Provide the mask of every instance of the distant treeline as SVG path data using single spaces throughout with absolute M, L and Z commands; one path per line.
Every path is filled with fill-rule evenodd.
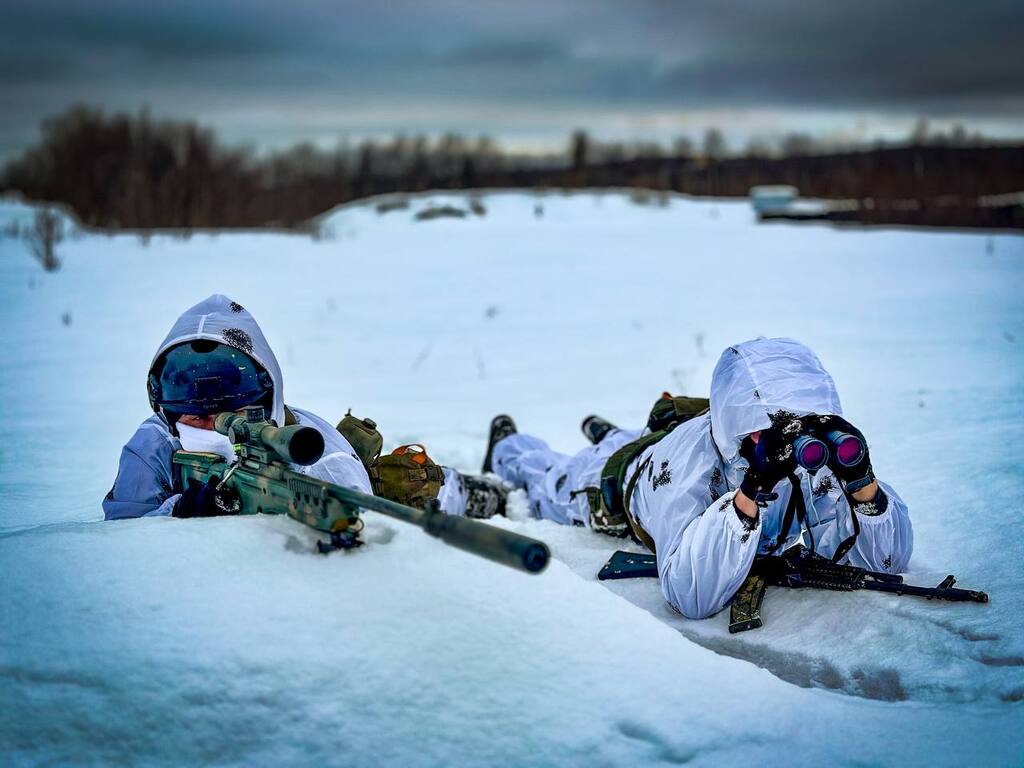
M 961 134 L 934 141 L 918 135 L 913 143 L 823 153 L 806 141 L 790 140 L 781 155 L 753 145 L 741 156 L 727 156 L 720 132 L 709 131 L 699 151 L 683 140 L 668 151 L 652 144 L 626 146 L 593 142 L 583 131 L 573 134 L 564 153 L 539 157 L 506 153 L 487 138 L 468 140 L 451 134 L 432 141 L 417 136 L 322 150 L 305 143 L 287 151 L 261 155 L 250 150 L 223 148 L 212 132 L 189 122 L 157 121 L 147 115 L 106 115 L 99 110 L 77 107 L 44 123 L 40 144 L 6 166 L 0 178 L 0 191 L 18 191 L 29 199 L 64 203 L 88 226 L 115 229 L 262 227 L 305 228 L 313 217 L 341 203 L 381 193 L 413 192 L 431 189 L 639 187 L 708 196 L 745 197 L 753 185 L 786 184 L 797 186 L 803 196 L 870 201 L 857 216 L 875 223 L 920 223 L 956 226 L 1024 226 L 1019 204 L 979 203 L 978 199 L 1024 191 L 1024 145 L 985 144 Z

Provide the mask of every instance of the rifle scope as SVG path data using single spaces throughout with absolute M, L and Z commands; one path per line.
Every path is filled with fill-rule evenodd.
M 325 447 L 324 439 L 318 430 L 308 426 L 298 425 L 278 427 L 262 420 L 254 420 L 249 416 L 244 416 L 233 413 L 221 413 L 215 419 L 215 430 L 229 437 L 233 444 L 239 445 L 254 442 L 284 460 L 296 465 L 310 465 L 315 463 L 322 457 Z

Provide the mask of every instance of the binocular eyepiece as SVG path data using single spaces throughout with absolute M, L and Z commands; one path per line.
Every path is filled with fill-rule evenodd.
M 866 449 L 862 440 L 857 436 L 835 430 L 828 432 L 826 437 L 834 452 L 837 462 L 844 467 L 854 466 L 862 460 Z
M 795 459 L 799 465 L 809 472 L 816 472 L 827 464 L 831 454 L 839 465 L 846 467 L 853 466 L 861 461 L 866 451 L 864 443 L 859 437 L 836 430 L 827 433 L 824 440 L 810 434 L 799 434 L 792 441 Z
M 807 435 L 799 435 L 793 442 L 794 453 L 798 464 L 811 473 L 820 469 L 827 463 L 829 455 L 828 447 L 821 439 Z
M 834 430 L 827 433 L 824 440 L 803 433 L 794 439 L 793 446 L 797 463 L 810 472 L 814 472 L 822 468 L 828 461 L 831 454 L 840 465 L 846 467 L 853 466 L 862 460 L 866 450 L 864 443 L 858 436 Z

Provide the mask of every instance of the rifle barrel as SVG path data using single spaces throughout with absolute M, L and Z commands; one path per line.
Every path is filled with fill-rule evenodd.
M 861 584 L 862 588 L 875 591 L 887 592 L 899 595 L 905 594 L 950 601 L 963 602 L 968 601 L 982 603 L 987 603 L 989 599 L 987 593 L 982 591 L 968 590 L 956 588 L 923 587 L 902 583 L 875 581 L 868 579 Z
M 538 573 L 546 567 L 550 554 L 547 545 L 540 541 L 469 518 L 447 515 L 436 506 L 428 509 L 417 509 L 385 499 L 332 485 L 331 493 L 343 503 L 378 512 L 414 525 L 450 545 L 468 552 L 529 573 Z

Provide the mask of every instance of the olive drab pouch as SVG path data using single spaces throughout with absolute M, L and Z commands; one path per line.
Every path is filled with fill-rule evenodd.
M 381 455 L 383 440 L 375 422 L 368 418 L 360 419 L 352 415 L 350 408 L 336 428 L 350 444 L 368 471 Z
M 700 397 L 674 396 L 665 391 L 651 409 L 647 425 L 651 432 L 669 431 L 677 425 L 707 412 L 710 406 L 710 399 Z
M 588 503 L 591 529 L 597 532 L 616 537 L 625 537 L 629 532 L 629 523 L 624 512 L 612 512 L 606 504 L 600 488 L 594 487 L 583 488 Z M 570 496 L 574 498 L 575 492 Z
M 378 496 L 400 503 L 415 507 L 422 507 L 428 502 L 436 499 L 444 480 L 443 469 L 434 463 L 427 454 L 424 446 L 417 444 L 399 446 L 390 454 L 379 457 L 369 469 L 369 473 L 374 492 Z

